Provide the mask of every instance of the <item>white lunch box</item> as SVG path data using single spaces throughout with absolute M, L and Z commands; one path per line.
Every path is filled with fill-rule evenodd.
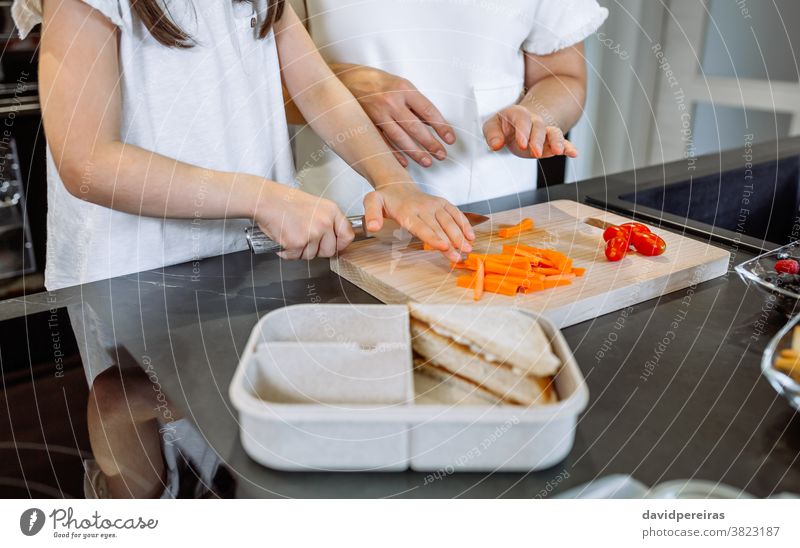
M 550 467 L 564 459 L 573 446 L 577 419 L 588 403 L 588 388 L 563 335 L 546 319 L 537 319 L 563 364 L 554 381 L 560 399 L 557 404 L 528 407 L 505 405 L 459 405 L 430 403 L 431 397 L 416 397 L 407 306 L 397 305 L 354 305 L 302 304 L 279 309 L 266 314 L 254 328 L 231 385 L 229 395 L 240 416 L 241 439 L 246 452 L 259 463 L 278 470 L 333 471 L 401 471 L 410 468 L 421 471 L 530 471 Z M 474 308 L 466 307 L 465 313 L 474 313 Z

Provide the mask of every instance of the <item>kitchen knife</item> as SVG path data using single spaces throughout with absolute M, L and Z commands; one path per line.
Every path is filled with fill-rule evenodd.
M 283 249 L 281 245 L 271 239 L 256 226 L 245 228 L 245 233 L 248 245 L 254 254 L 261 254 L 273 252 L 279 252 Z M 364 216 L 349 216 L 348 218 L 356 235 L 355 240 L 361 240 L 373 237 L 375 234 L 367 232 Z M 476 226 L 489 220 L 488 216 L 470 212 L 463 212 L 472 227 Z

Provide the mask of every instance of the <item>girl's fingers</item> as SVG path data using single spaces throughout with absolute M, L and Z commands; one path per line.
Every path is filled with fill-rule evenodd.
M 300 258 L 307 261 L 314 259 L 318 255 L 319 251 L 320 244 L 320 240 L 316 239 L 309 241 L 301 253 Z
M 434 213 L 423 212 L 418 215 L 422 220 L 434 233 L 440 241 L 444 242 L 447 247 L 446 250 L 443 245 L 438 247 L 448 259 L 454 262 L 460 261 L 461 257 L 460 253 L 453 246 L 450 240 L 439 221 Z
M 365 214 L 365 218 L 364 221 L 369 232 L 378 232 L 383 226 L 383 201 L 380 194 L 378 192 L 372 191 L 365 196 L 363 201 Z M 348 227 L 349 225 L 349 221 L 347 221 Z
M 446 211 L 450 214 L 459 226 L 466 239 L 470 241 L 475 240 L 475 233 L 469 221 L 463 213 L 456 207 L 449 202 L 444 205 Z
M 321 257 L 332 257 L 336 255 L 338 249 L 337 240 L 337 236 L 333 230 L 330 230 L 325 233 L 319 243 L 318 256 Z
M 444 209 L 438 209 L 435 213 L 435 218 L 450 240 L 452 247 L 463 252 L 468 253 L 472 251 L 471 245 L 467 241 L 461 228 L 449 212 Z
M 414 216 L 402 225 L 406 229 L 411 233 L 425 243 L 441 251 L 445 251 L 449 248 L 449 244 L 446 238 L 441 238 L 431 226 L 418 216 Z

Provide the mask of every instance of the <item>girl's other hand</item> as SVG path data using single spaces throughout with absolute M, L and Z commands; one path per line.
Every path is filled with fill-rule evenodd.
M 377 190 L 369 193 L 364 197 L 365 220 L 368 231 L 373 232 L 380 230 L 384 217 L 393 219 L 412 234 L 430 246 L 441 251 L 448 260 L 455 262 L 461 261 L 461 253 L 468 253 L 472 251 L 471 243 L 475 238 L 474 232 L 467 219 L 460 210 L 443 198 L 432 196 L 424 193 L 412 182 L 404 182 L 382 186 Z
M 335 203 L 329 200 L 311 195 L 300 190 L 268 181 L 267 186 L 275 185 L 270 189 L 265 188 L 259 193 L 260 199 L 256 201 L 255 220 L 261 230 L 285 249 L 277 254 L 280 258 L 292 260 L 297 259 L 309 260 L 319 257 L 332 257 L 347 247 L 354 240 L 354 233 L 350 222 Z

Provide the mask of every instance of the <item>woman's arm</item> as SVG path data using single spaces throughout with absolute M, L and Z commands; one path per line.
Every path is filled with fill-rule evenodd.
M 399 164 L 371 121 L 348 90 L 335 76 L 319 54 L 310 37 L 289 5 L 275 29 L 284 85 L 299 110 L 315 131 L 346 161 L 372 184 L 376 190 L 365 197 L 365 215 L 370 231 L 380 229 L 384 215 L 394 218 L 405 228 L 425 242 L 442 251 L 452 260 L 459 260 L 458 250 L 470 251 L 469 240 L 474 239 L 474 233 L 462 213 L 446 200 L 424 194 L 409 177 L 405 169 Z
M 564 135 L 577 121 L 581 116 L 586 94 L 586 67 L 582 43 L 545 56 L 525 54 L 525 84 L 527 92 L 517 104 L 506 108 L 488 120 L 484 126 L 484 133 L 487 143 L 495 151 L 507 146 L 518 156 L 540 158 L 565 154 L 571 157 L 577 156 L 577 151 L 571 143 L 564 139 Z
M 317 255 L 331 256 L 351 242 L 353 234 L 346 219 L 334 204 L 254 175 L 215 171 L 183 163 L 120 141 L 121 99 L 116 27 L 101 14 L 80 0 L 45 0 L 40 58 L 39 84 L 45 130 L 49 146 L 65 186 L 76 197 L 124 212 L 152 217 L 221 219 L 230 218 L 253 218 L 262 229 L 285 248 L 283 258 L 311 258 Z

